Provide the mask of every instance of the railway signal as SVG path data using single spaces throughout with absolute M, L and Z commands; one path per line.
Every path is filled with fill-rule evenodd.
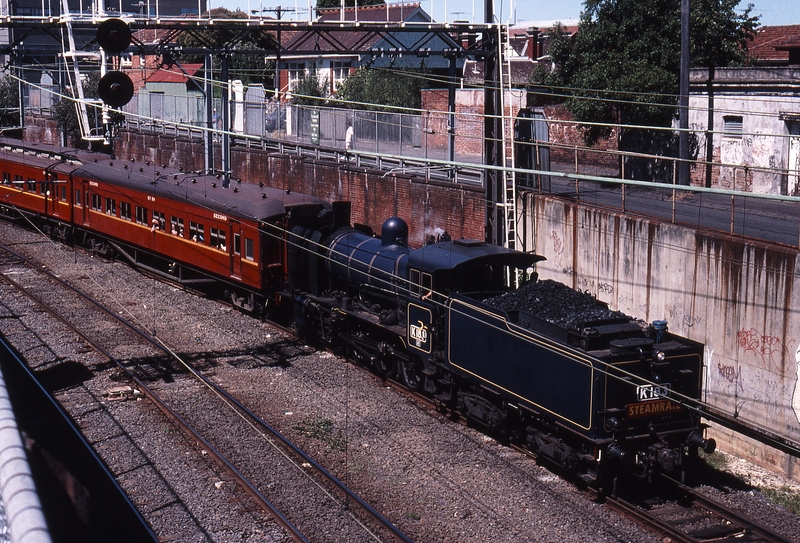
M 106 105 L 116 108 L 124 106 L 132 99 L 134 91 L 133 83 L 128 75 L 120 71 L 109 71 L 103 75 L 98 86 L 98 92 L 101 99 Z M 96 34 L 97 42 L 107 55 L 119 55 L 129 47 L 132 37 L 129 25 L 121 19 L 112 18 L 104 21 L 99 25 Z

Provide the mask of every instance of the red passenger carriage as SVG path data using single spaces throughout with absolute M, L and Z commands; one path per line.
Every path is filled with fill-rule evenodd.
M 317 198 L 236 180 L 226 189 L 217 176 L 177 170 L 148 163 L 116 160 L 100 154 L 0 139 L 0 169 L 3 179 L 0 189 L 0 213 L 10 218 L 26 217 L 55 237 L 81 244 L 107 256 L 120 256 L 139 266 L 161 274 L 167 274 L 185 284 L 223 285 L 231 301 L 246 310 L 253 311 L 264 307 L 272 294 L 281 289 L 287 277 L 285 230 L 312 224 L 331 206 Z

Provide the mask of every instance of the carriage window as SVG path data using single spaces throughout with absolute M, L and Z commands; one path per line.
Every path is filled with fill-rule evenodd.
M 227 250 L 226 243 L 226 233 L 222 230 L 212 227 L 210 230 L 210 245 L 221 250 L 225 251 Z
M 419 286 L 420 282 L 420 271 L 411 269 L 409 275 L 409 282 L 410 280 L 409 289 L 411 294 L 420 295 L 420 290 Z
M 233 243 L 233 248 L 234 254 L 239 255 L 241 254 L 241 236 L 238 232 L 234 234 Z
M 183 219 L 179 217 L 171 216 L 171 222 L 170 220 L 171 228 L 171 234 L 183 237 L 184 233 L 184 223 Z
M 3 172 L 3 184 L 7 184 L 6 185 L 10 184 L 11 177 L 9 172 Z
M 418 270 L 411 269 L 409 273 L 409 278 L 410 282 L 409 289 L 413 295 L 422 295 L 424 299 L 430 296 L 432 289 L 432 274 L 421 272 Z
M 151 226 L 153 230 L 165 230 L 166 224 L 165 218 L 165 214 L 157 211 L 152 211 L 152 217 Z
M 106 198 L 105 204 L 105 213 L 107 214 L 116 216 L 116 203 L 115 199 L 111 198 Z
M 32 178 L 28 178 L 27 183 L 27 190 L 31 192 L 36 192 L 36 181 Z
M 429 295 L 432 291 L 432 278 L 431 274 L 423 273 L 422 276 L 422 291 L 423 295 Z
M 248 260 L 254 260 L 254 244 L 253 239 L 245 238 L 245 258 Z
M 100 196 L 96 194 L 92 194 L 92 202 L 91 206 L 93 210 L 97 211 L 101 211 L 102 210 L 101 205 L 101 198 Z
M 65 186 L 61 186 L 60 189 L 60 200 L 63 201 L 67 201 L 67 187 Z
M 200 243 L 204 243 L 204 225 L 190 221 L 189 234 L 191 239 L 196 242 Z
M 126 220 L 131 221 L 131 204 L 127 202 L 120 202 L 120 216 Z
M 81 203 L 81 191 L 80 189 L 76 189 L 75 194 L 75 198 L 74 202 L 76 207 L 77 205 L 79 208 L 82 204 Z
M 15 175 L 14 178 L 14 188 L 18 189 L 19 190 L 24 190 L 24 188 L 23 177 L 19 175 Z
M 140 206 L 136 206 L 136 222 L 139 224 L 146 225 L 148 222 L 148 209 Z

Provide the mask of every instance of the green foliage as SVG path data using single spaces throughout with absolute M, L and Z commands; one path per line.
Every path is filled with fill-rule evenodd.
M 0 79 L 0 127 L 19 127 L 21 124 L 20 120 L 19 97 L 19 88 L 18 81 L 10 77 L 4 77 Z
M 74 100 L 63 98 L 54 105 L 54 114 L 58 128 L 63 135 L 68 145 L 84 149 L 88 148 L 88 142 L 82 139 L 75 103 Z M 84 93 L 84 97 L 94 97 L 98 95 L 97 91 L 99 80 L 99 74 L 93 73 L 87 76 L 83 83 Z M 99 109 L 91 106 L 87 106 L 89 122 L 91 128 L 96 128 L 102 126 L 101 115 Z M 65 96 L 71 96 L 71 89 L 63 89 L 62 92 Z
M 336 435 L 333 421 L 329 419 L 323 419 L 311 420 L 309 419 L 295 424 L 293 428 L 307 437 L 319 440 L 323 442 L 327 450 L 344 451 L 346 448 L 346 441 Z
M 779 505 L 796 514 L 800 514 L 800 494 L 788 487 L 784 486 L 776 489 L 768 488 L 762 489 L 762 491 L 770 500 Z
M 680 2 L 676 0 L 585 0 L 578 32 L 573 42 L 563 37 L 556 39 L 549 51 L 558 69 L 546 78 L 547 84 L 572 89 L 566 105 L 578 121 L 640 125 L 668 126 L 675 115 L 680 71 Z M 694 66 L 722 66 L 739 65 L 745 61 L 747 41 L 751 38 L 759 18 L 750 16 L 751 4 L 740 16 L 734 9 L 740 0 L 693 0 L 691 18 L 691 59 Z M 587 130 L 587 140 L 591 142 L 610 133 L 610 127 L 590 126 Z
M 316 9 L 324 9 L 339 8 L 341 5 L 341 0 L 317 0 Z M 381 5 L 385 4 L 385 0 L 358 0 L 358 6 L 375 5 Z M 355 7 L 355 0 L 345 0 L 345 7 Z
M 319 78 L 316 70 L 311 70 L 303 75 L 298 81 L 292 93 L 292 103 L 300 105 L 320 105 L 323 100 L 328 97 L 328 80 Z
M 256 27 L 251 28 L 244 32 L 210 27 L 204 30 L 183 32 L 177 37 L 177 44 L 186 49 L 196 49 L 224 47 L 230 51 L 228 58 L 228 75 L 231 80 L 241 80 L 244 85 L 260 83 L 267 88 L 272 88 L 274 83 L 274 61 L 266 61 L 267 51 L 274 51 L 276 42 L 273 34 Z M 225 8 L 216 8 L 207 13 L 211 19 L 244 19 L 249 16 L 241 10 L 231 11 Z M 204 63 L 204 55 L 187 55 L 179 59 L 183 63 Z M 212 60 L 212 69 L 219 72 L 221 64 L 220 55 L 215 55 Z M 255 53 L 263 49 L 264 53 Z
M 367 68 L 360 68 L 352 75 L 346 79 L 336 92 L 335 97 L 339 103 L 346 104 L 348 108 L 382 111 L 396 111 L 400 109 L 419 109 L 421 105 L 420 91 L 424 82 L 425 70 L 383 70 Z

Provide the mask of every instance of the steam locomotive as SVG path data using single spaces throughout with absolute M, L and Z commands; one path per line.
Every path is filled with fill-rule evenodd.
M 703 437 L 703 428 L 692 404 L 701 394 L 704 345 L 670 333 L 666 322 L 643 323 L 608 309 L 606 305 L 555 282 L 539 281 L 534 267 L 543 257 L 490 245 L 478 240 L 453 240 L 445 235 L 418 249 L 408 247 L 408 226 L 399 218 L 390 218 L 383 225 L 380 236 L 334 222 L 330 228 L 313 231 L 299 227 L 292 231 L 288 289 L 294 304 L 294 321 L 299 332 L 324 342 L 385 377 L 399 378 L 409 389 L 430 395 L 444 408 L 460 414 L 499 435 L 524 446 L 595 485 L 607 487 L 621 474 L 649 482 L 655 472 L 685 473 L 699 447 L 709 454 L 715 447 L 714 440 Z M 564 317 L 551 316 L 560 301 L 577 297 L 586 308 Z M 526 293 L 539 301 L 538 308 L 504 309 L 508 299 Z
M 646 482 L 657 472 L 685 473 L 698 449 L 715 450 L 694 407 L 701 394 L 704 345 L 670 333 L 665 322 L 644 323 L 610 310 L 597 300 L 563 302 L 580 294 L 554 282 L 539 280 L 534 267 L 543 257 L 487 244 L 480 240 L 452 239 L 445 234 L 416 250 L 408 246 L 408 225 L 397 217 L 386 220 L 378 236 L 365 226 L 350 226 L 350 205 L 233 180 L 232 188 L 223 188 L 217 177 L 196 172 L 175 171 L 155 164 L 117 161 L 93 153 L 0 140 L 0 217 L 35 223 L 56 238 L 83 245 L 101 254 L 118 257 L 184 284 L 212 286 L 245 312 L 286 311 L 299 332 L 368 367 L 382 377 L 400 380 L 411 390 L 429 395 L 442 407 L 532 451 L 597 486 L 606 487 L 622 476 Z M 566 316 L 552 313 L 563 305 L 571 307 Z

